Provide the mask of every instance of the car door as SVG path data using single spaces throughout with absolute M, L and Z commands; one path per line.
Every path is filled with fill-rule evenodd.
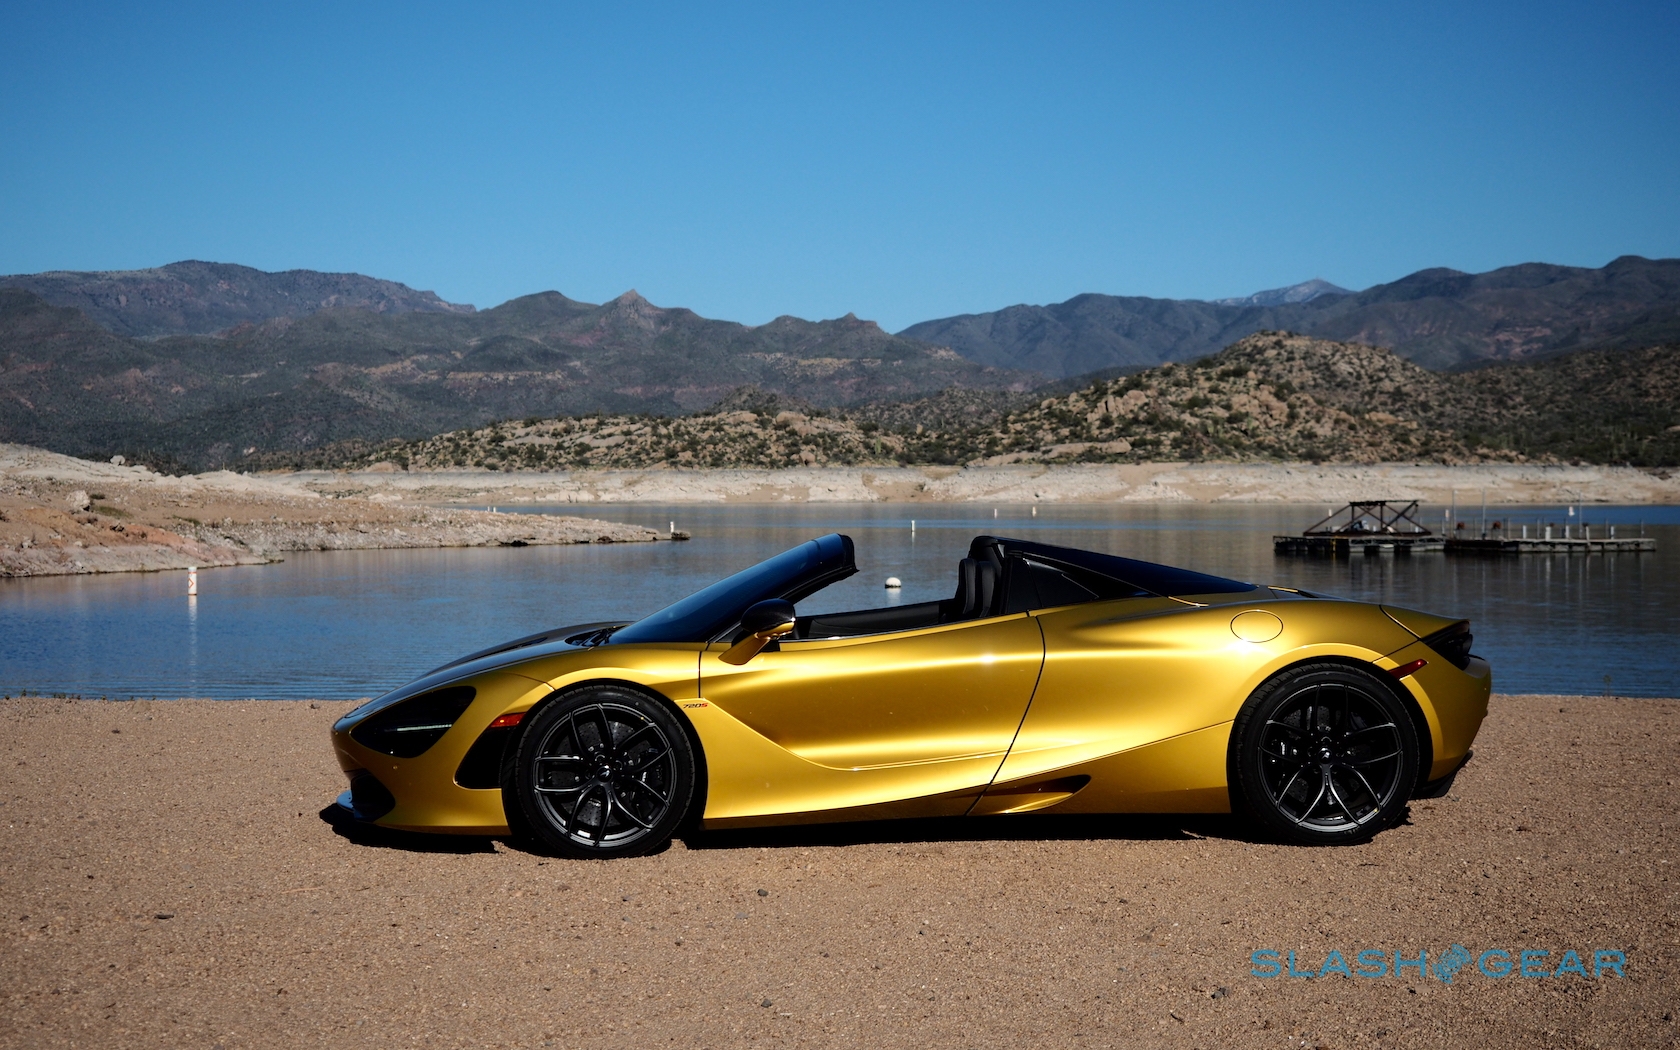
M 893 815 L 961 814 L 990 782 L 1007 751 L 1031 699 L 1043 658 L 1043 637 L 1034 618 L 1017 614 L 903 631 L 844 638 L 787 640 L 738 667 L 720 660 L 728 644 L 713 644 L 700 657 L 700 684 L 703 701 L 715 710 L 695 724 L 706 726 L 709 777 L 708 824 L 776 814 L 819 813 L 887 805 Z

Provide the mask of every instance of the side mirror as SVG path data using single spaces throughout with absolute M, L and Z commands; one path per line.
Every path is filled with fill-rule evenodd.
M 720 656 L 720 660 L 733 665 L 744 665 L 767 646 L 770 641 L 794 630 L 796 616 L 794 604 L 780 599 L 770 599 L 755 604 L 747 609 L 742 618 L 741 626 L 748 633 L 745 637 Z

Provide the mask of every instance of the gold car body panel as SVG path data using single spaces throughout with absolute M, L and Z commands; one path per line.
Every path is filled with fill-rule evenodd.
M 711 776 L 706 813 L 707 821 L 844 810 L 896 801 L 914 811 L 914 799 L 926 799 L 928 815 L 951 811 L 957 799 L 973 800 L 992 781 L 1031 700 L 1042 662 L 1043 640 L 1036 621 L 1025 613 L 898 632 L 832 639 L 786 640 L 737 667 L 719 659 L 727 645 L 713 645 L 700 659 L 701 690 L 709 707 L 690 714 L 705 747 Z
M 347 731 L 332 734 L 340 764 L 347 772 L 364 769 L 374 774 L 396 800 L 396 806 L 373 823 L 394 829 L 496 835 L 509 833 L 501 789 L 463 789 L 453 778 L 464 756 L 481 734 L 499 715 L 526 712 L 556 691 L 585 681 L 619 681 L 635 684 L 665 696 L 679 707 L 697 697 L 697 660 L 700 644 L 674 644 L 576 649 L 515 665 L 516 670 L 497 669 L 462 679 L 457 684 L 473 685 L 478 691 L 471 705 L 440 740 L 416 758 L 402 759 L 376 752 L 356 742 Z
M 350 731 L 334 731 L 333 742 L 341 767 L 348 773 L 363 770 L 373 774 L 395 799 L 397 805 L 373 823 L 396 829 L 472 834 L 505 834 L 508 830 L 500 791 L 464 789 L 454 782 L 455 773 L 466 753 L 491 721 L 504 711 L 527 709 L 550 692 L 545 684 L 520 674 L 494 670 L 465 680 L 478 691 L 472 703 L 450 729 L 428 749 L 414 758 L 398 758 L 370 749 L 354 739 Z
M 1226 813 L 1231 808 L 1225 766 L 1231 723 L 1226 722 L 1058 770 L 1051 780 L 1040 776 L 995 783 L 971 811 L 976 815 L 1031 812 L 1050 809 L 1057 813 Z
M 1066 607 L 1037 614 L 1045 636 L 1046 656 L 1039 686 L 1016 740 L 997 776 L 998 792 L 1045 777 L 1090 774 L 1092 784 L 1054 807 L 1055 812 L 1142 811 L 1171 798 L 1176 806 L 1228 808 L 1226 757 L 1231 722 L 1252 691 L 1279 669 L 1316 658 L 1348 659 L 1368 664 L 1416 639 L 1375 607 L 1358 603 L 1277 598 L 1262 590 L 1249 599 L 1192 609 L 1172 599 L 1136 598 Z M 1276 618 L 1275 635 L 1264 641 L 1246 640 L 1271 633 L 1253 628 Z M 1362 638 L 1363 646 L 1325 639 Z
M 1427 721 L 1433 758 L 1426 780 L 1434 780 L 1445 776 L 1461 766 L 1481 725 L 1487 715 L 1492 683 L 1490 666 L 1481 658 L 1471 657 L 1468 668 L 1461 670 L 1419 641 L 1377 661 L 1378 667 L 1389 670 L 1425 660 L 1425 664 L 1402 679 L 1402 683 L 1417 702 Z
M 1444 617 L 1434 614 L 1383 604 L 1383 612 L 1419 638 L 1426 637 L 1454 624 L 1461 622 L 1463 618 Z

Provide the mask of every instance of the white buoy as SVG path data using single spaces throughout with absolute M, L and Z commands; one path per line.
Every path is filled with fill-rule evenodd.
M 669 524 L 669 531 L 670 535 L 674 537 L 675 531 L 675 524 L 673 520 Z
M 197 596 L 198 592 L 197 570 L 197 566 L 190 566 L 188 570 L 188 588 L 187 592 L 189 596 Z
M 916 523 L 915 519 L 911 519 L 910 524 L 910 530 L 913 535 L 916 530 Z
M 994 510 L 994 519 L 998 518 L 998 511 L 995 507 Z
M 1032 517 L 1036 517 L 1038 512 L 1036 505 L 1032 507 Z
M 903 586 L 900 579 L 896 577 L 888 577 L 885 582 L 885 589 L 899 589 Z

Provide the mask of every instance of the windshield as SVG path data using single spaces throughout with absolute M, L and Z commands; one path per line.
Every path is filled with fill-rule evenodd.
M 610 644 L 633 642 L 679 642 L 710 641 L 738 622 L 742 613 L 754 603 L 774 597 L 796 602 L 823 586 L 856 572 L 851 538 L 837 534 L 831 534 L 807 542 L 713 584 L 612 634 Z

